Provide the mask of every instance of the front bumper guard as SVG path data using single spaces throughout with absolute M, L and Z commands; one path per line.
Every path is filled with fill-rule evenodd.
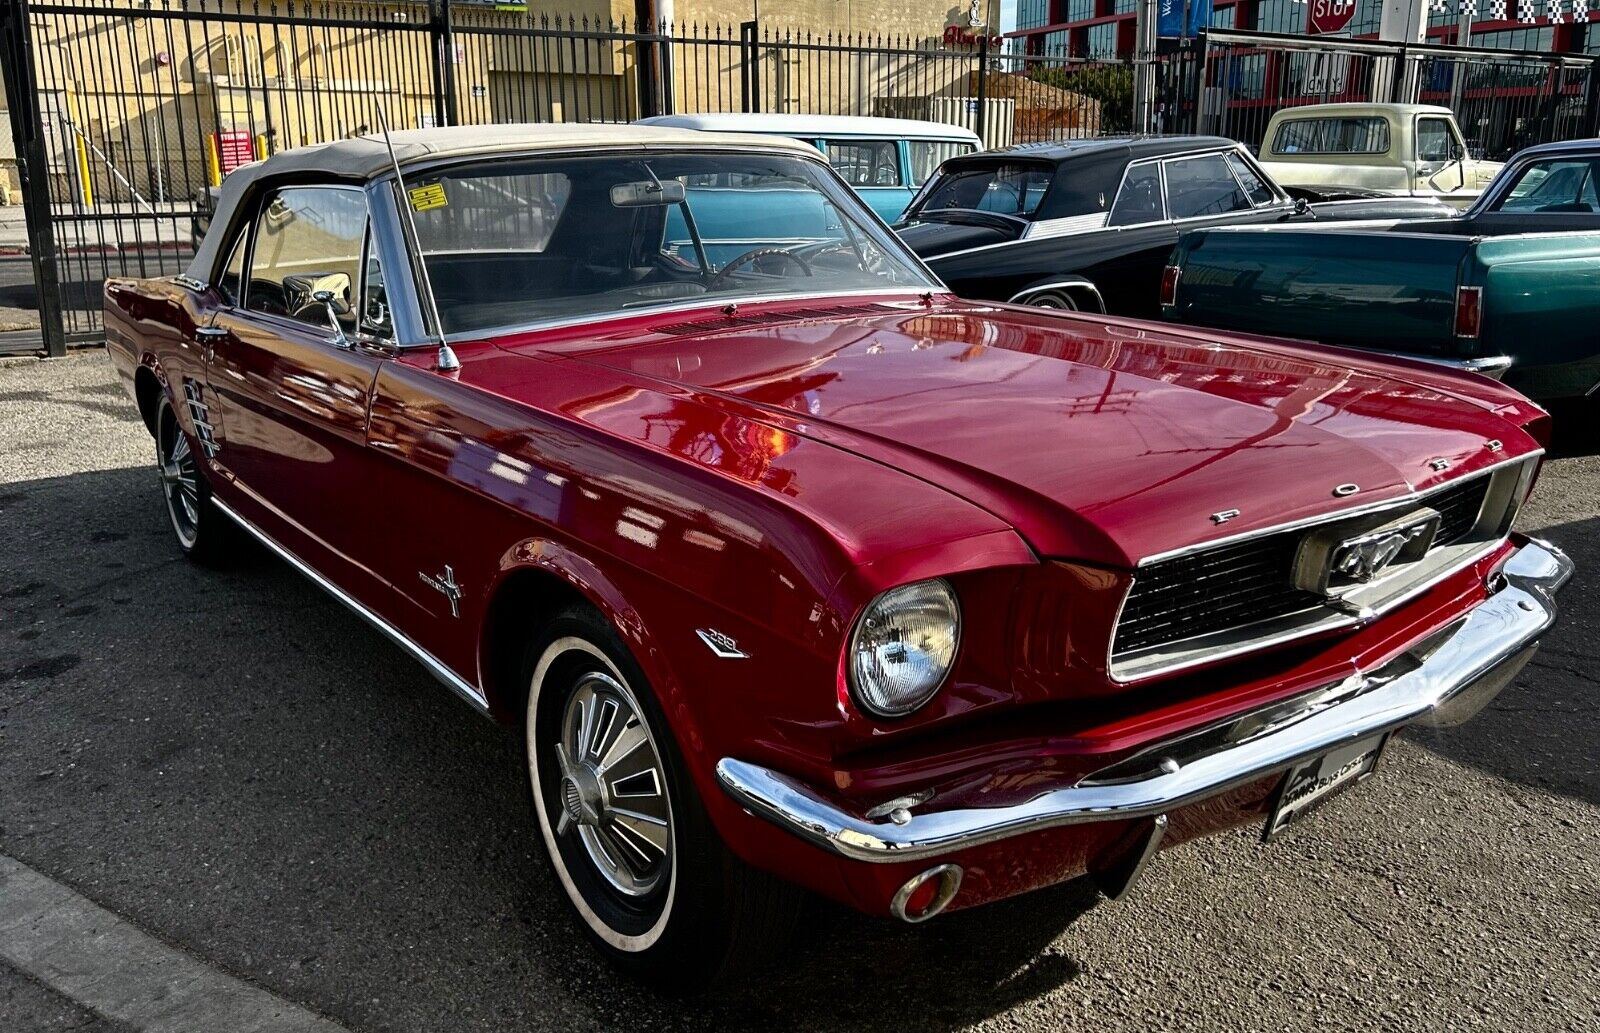
M 1536 639 L 1556 620 L 1555 593 L 1572 573 L 1573 563 L 1553 544 L 1529 539 L 1490 578 L 1494 594 L 1458 620 L 1385 664 L 1317 690 L 1159 745 L 1065 786 L 1013 804 L 906 813 L 878 821 L 856 816 L 785 775 L 729 757 L 720 761 L 715 772 L 725 791 L 747 809 L 815 845 L 849 859 L 878 863 L 925 860 L 1040 830 L 1083 823 L 1154 817 L 1265 777 L 1343 745 L 1412 724 L 1455 725 L 1472 717 L 1509 683 L 1536 650 Z

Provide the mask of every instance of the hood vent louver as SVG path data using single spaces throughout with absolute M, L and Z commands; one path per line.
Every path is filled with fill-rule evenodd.
M 898 311 L 892 306 L 877 304 L 853 304 L 821 307 L 811 307 L 759 312 L 749 315 L 720 316 L 696 321 L 652 327 L 654 333 L 675 336 L 695 336 L 772 324 L 844 319 L 851 317 L 863 317 L 888 311 Z

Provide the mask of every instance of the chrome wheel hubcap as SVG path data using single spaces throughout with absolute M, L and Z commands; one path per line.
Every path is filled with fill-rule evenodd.
M 199 522 L 198 468 L 187 438 L 178 427 L 174 418 L 169 417 L 163 424 L 158 447 L 158 473 L 173 525 L 181 540 L 187 545 L 192 545 L 196 539 Z
M 642 896 L 654 889 L 668 868 L 672 848 L 671 817 L 660 756 L 630 692 L 607 673 L 587 672 L 567 702 L 555 751 L 561 774 L 558 790 L 560 810 L 556 835 L 576 835 L 599 874 L 616 890 L 629 896 Z

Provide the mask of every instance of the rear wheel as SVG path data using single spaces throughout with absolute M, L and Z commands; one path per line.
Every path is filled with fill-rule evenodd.
M 749 969 L 787 936 L 797 911 L 799 891 L 741 863 L 723 845 L 711 825 L 661 711 L 639 669 L 604 620 L 589 609 L 564 612 L 528 651 L 524 670 L 529 688 L 526 712 L 526 752 L 536 819 L 556 876 L 589 937 L 610 960 L 633 975 L 670 992 L 693 993 Z
M 155 422 L 157 471 L 170 521 L 180 548 L 186 556 L 197 562 L 215 564 L 225 559 L 232 529 L 230 523 L 212 504 L 210 487 L 189 438 L 179 424 L 171 402 L 163 392 L 158 405 Z
M 1069 292 L 1058 290 L 1051 290 L 1038 293 L 1027 298 L 1025 303 L 1037 307 L 1062 310 L 1077 311 L 1079 307 Z

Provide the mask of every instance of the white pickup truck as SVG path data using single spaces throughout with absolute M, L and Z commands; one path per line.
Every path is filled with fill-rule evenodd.
M 1341 191 L 1405 196 L 1434 196 L 1459 207 L 1468 206 L 1499 172 L 1502 163 L 1472 159 L 1450 109 L 1438 106 L 1403 104 L 1340 103 L 1302 106 L 1281 110 L 1270 120 L 1259 153 L 1262 164 L 1281 185 L 1317 194 L 1335 194 Z

